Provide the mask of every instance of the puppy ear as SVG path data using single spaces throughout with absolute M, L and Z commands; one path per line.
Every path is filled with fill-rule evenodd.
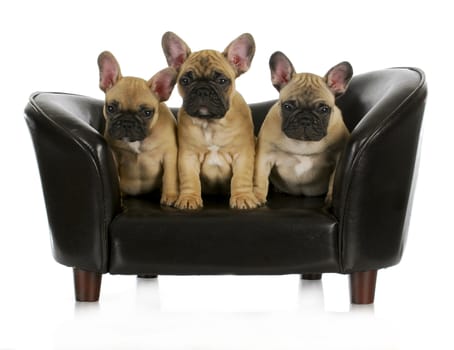
M 153 93 L 158 97 L 161 102 L 168 100 L 174 87 L 176 83 L 177 73 L 175 69 L 171 67 L 169 67 L 160 71 L 153 76 L 147 83 Z
M 330 69 L 325 76 L 325 80 L 328 86 L 335 96 L 339 96 L 345 92 L 348 86 L 348 84 L 353 75 L 353 68 L 349 62 L 344 61 L 338 64 Z
M 99 68 L 99 86 L 101 90 L 105 92 L 114 86 L 117 82 L 122 77 L 121 74 L 120 67 L 118 63 L 113 54 L 108 51 L 103 51 L 98 57 L 97 63 Z
M 255 53 L 255 43 L 253 37 L 249 33 L 244 33 L 230 43 L 224 51 L 223 54 L 234 68 L 236 72 L 237 77 L 249 69 L 253 58 Z
M 184 62 L 191 53 L 191 51 L 187 44 L 179 37 L 175 33 L 171 32 L 167 32 L 163 35 L 161 44 L 169 67 L 171 67 L 179 71 L 179 70 Z
M 288 83 L 293 77 L 295 73 L 295 70 L 290 60 L 281 52 L 277 51 L 271 55 L 269 62 L 271 73 L 271 80 L 274 87 L 279 91 L 288 84 Z

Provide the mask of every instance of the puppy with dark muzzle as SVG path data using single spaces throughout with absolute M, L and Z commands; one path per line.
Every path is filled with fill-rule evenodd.
M 326 204 L 331 205 L 334 174 L 338 160 L 349 136 L 349 132 L 344 123 L 340 109 L 335 104 L 336 97 L 344 93 L 353 74 L 352 66 L 347 62 L 343 62 L 330 69 L 324 77 L 309 73 L 296 73 L 290 60 L 281 52 L 275 52 L 270 59 L 270 64 L 272 83 L 280 93 L 279 100 L 270 110 L 263 123 L 258 138 L 254 182 L 254 192 L 261 203 L 265 203 L 268 193 L 269 179 L 278 191 L 295 195 L 318 196 L 326 193 Z
M 146 193 L 155 189 L 162 187 L 161 204 L 169 206 L 174 204 L 178 196 L 176 121 L 172 113 L 163 102 L 169 98 L 176 81 L 176 71 L 171 68 L 167 68 L 157 73 L 148 81 L 139 78 L 122 76 L 118 62 L 110 52 L 105 51 L 99 55 L 98 62 L 100 77 L 99 87 L 105 92 L 104 116 L 106 121 L 105 138 L 113 151 L 119 174 L 121 192 L 130 195 L 136 195 Z
M 175 206 L 181 209 L 197 209 L 203 206 L 201 193 L 230 193 L 230 208 L 248 209 L 257 207 L 259 203 L 253 193 L 253 173 L 255 150 L 255 142 L 251 112 L 249 107 L 235 88 L 235 79 L 249 69 L 255 50 L 255 44 L 251 34 L 243 34 L 229 44 L 223 53 L 213 50 L 204 50 L 192 53 L 186 43 L 174 33 L 168 32 L 163 35 L 162 44 L 168 64 L 179 72 L 177 80 L 179 92 L 183 99 L 183 105 L 178 112 L 178 137 L 179 149 L 178 164 L 180 184 L 180 194 Z

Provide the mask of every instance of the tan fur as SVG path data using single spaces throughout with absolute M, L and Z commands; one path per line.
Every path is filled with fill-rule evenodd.
M 254 182 L 254 193 L 261 203 L 266 203 L 269 185 L 269 178 L 276 188 L 280 191 L 296 195 L 318 196 L 327 193 L 326 201 L 330 204 L 331 200 L 334 172 L 340 153 L 348 137 L 349 133 L 342 119 L 341 111 L 335 105 L 335 99 L 333 94 L 329 89 L 324 78 L 308 73 L 295 74 L 289 83 L 280 92 L 280 99 L 269 111 L 262 125 L 258 138 Z M 319 141 L 302 141 L 289 138 L 282 132 L 281 101 L 296 100 L 303 104 L 314 103 L 321 100 L 332 109 L 327 135 Z
M 180 75 L 190 70 L 197 76 L 211 77 L 213 70 L 222 72 L 231 80 L 232 84 L 226 93 L 229 97 L 230 107 L 224 118 L 213 120 L 190 117 L 182 107 L 179 111 L 178 126 L 180 195 L 175 205 L 182 209 L 195 209 L 203 207 L 201 193 L 225 192 L 230 194 L 230 207 L 241 209 L 254 208 L 259 204 L 253 193 L 253 174 L 255 147 L 252 119 L 250 109 L 240 94 L 236 92 L 234 83 L 237 73 L 222 53 L 212 50 L 203 50 L 190 55 L 181 68 Z M 179 86 L 180 93 L 184 99 L 184 90 Z
M 141 106 L 145 105 L 155 110 L 154 115 L 149 125 L 146 138 L 142 141 L 128 142 L 111 138 L 106 131 L 105 137 L 112 149 L 117 163 L 121 190 L 125 194 L 134 195 L 146 193 L 155 189 L 162 187 L 161 204 L 166 205 L 173 205 L 178 196 L 177 161 L 176 121 L 168 107 L 155 96 L 150 89 L 149 83 L 142 79 L 130 77 L 123 77 L 113 87 L 106 92 L 106 101 L 120 101 L 120 108 L 124 110 L 136 110 Z

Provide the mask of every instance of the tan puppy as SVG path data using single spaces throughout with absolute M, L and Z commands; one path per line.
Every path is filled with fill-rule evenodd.
M 142 79 L 133 77 L 122 77 L 118 62 L 112 54 L 106 51 L 100 54 L 98 58 L 98 63 L 100 75 L 100 89 L 105 92 L 105 99 L 104 114 L 106 121 L 105 137 L 113 151 L 118 168 L 121 190 L 124 194 L 135 195 L 146 193 L 162 186 L 161 205 L 173 205 L 178 196 L 176 120 L 163 101 L 168 99 L 176 81 L 176 71 L 171 68 L 167 68 L 154 75 L 148 82 Z
M 344 123 L 340 109 L 335 104 L 335 97 L 345 92 L 349 81 L 353 74 L 352 66 L 347 62 L 343 62 L 330 69 L 327 74 L 323 77 L 308 73 L 296 74 L 292 64 L 288 58 L 281 52 L 275 52 L 270 59 L 270 64 L 272 83 L 280 93 L 279 100 L 270 110 L 263 123 L 258 138 L 255 170 L 254 191 L 261 203 L 265 203 L 268 191 L 269 178 L 277 190 L 283 192 L 295 195 L 318 196 L 326 193 L 326 204 L 331 204 L 333 182 L 335 168 L 342 150 L 350 134 Z
M 259 203 L 253 193 L 253 174 L 255 147 L 252 119 L 250 109 L 242 97 L 235 89 L 235 79 L 249 69 L 255 50 L 254 40 L 250 34 L 243 34 L 228 45 L 223 53 L 213 50 L 204 50 L 192 53 L 186 43 L 173 33 L 168 32 L 163 35 L 162 46 L 169 65 L 178 71 L 178 88 L 183 100 L 183 105 L 178 114 L 178 133 L 179 151 L 178 164 L 180 184 L 180 194 L 175 206 L 181 209 L 197 209 L 203 206 L 201 193 L 230 193 L 230 207 L 240 209 L 256 208 Z

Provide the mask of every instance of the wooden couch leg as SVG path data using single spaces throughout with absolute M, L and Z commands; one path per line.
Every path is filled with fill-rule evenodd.
M 322 274 L 316 273 L 310 273 L 306 274 L 302 274 L 301 278 L 304 280 L 320 280 L 322 278 Z
M 377 270 L 369 270 L 371 271 L 359 272 L 355 272 L 350 274 L 350 285 L 351 303 L 356 304 L 370 304 L 374 303 L 375 288 L 376 286 Z
M 89 302 L 95 302 L 99 300 L 100 290 L 102 277 L 101 273 L 87 271 L 76 268 L 74 268 L 74 281 L 76 301 Z

